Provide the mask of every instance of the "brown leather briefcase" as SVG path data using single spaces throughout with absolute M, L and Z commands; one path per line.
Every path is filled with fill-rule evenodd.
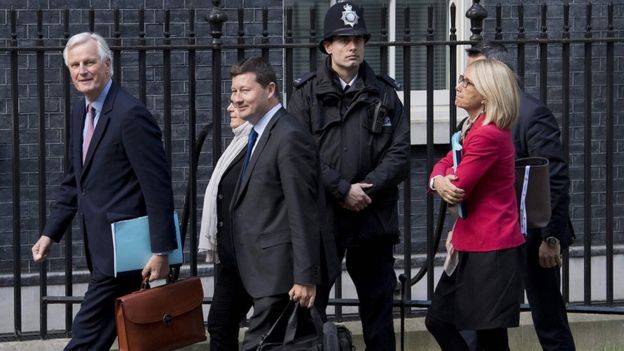
M 139 291 L 117 298 L 115 308 L 119 351 L 141 351 L 174 350 L 206 339 L 202 307 L 203 291 L 200 279 L 196 276 L 153 288 L 144 285 Z

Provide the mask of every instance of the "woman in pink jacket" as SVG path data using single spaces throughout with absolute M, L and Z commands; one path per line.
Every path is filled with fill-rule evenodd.
M 459 139 L 462 145 L 461 160 L 454 170 L 453 165 L 453 150 L 435 165 L 430 177 L 430 188 L 438 193 L 443 200 L 452 205 L 460 203 L 465 212 L 463 218 L 458 218 L 447 240 L 448 257 L 426 318 L 426 325 L 443 350 L 469 350 L 458 330 L 476 330 L 479 343 L 485 350 L 508 350 L 507 328 L 519 326 L 519 307 L 522 297 L 522 285 L 521 274 L 524 238 L 520 231 L 514 184 L 514 150 L 511 129 L 518 115 L 519 91 L 514 74 L 505 64 L 495 60 L 480 60 L 469 65 L 456 86 L 456 106 L 466 110 L 469 116 L 463 124 Z

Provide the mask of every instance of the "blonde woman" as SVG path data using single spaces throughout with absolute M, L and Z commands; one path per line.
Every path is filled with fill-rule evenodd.
M 447 249 L 453 253 L 455 264 L 447 266 L 436 288 L 426 320 L 426 325 L 443 350 L 469 350 L 458 330 L 476 330 L 478 339 L 484 350 L 508 350 L 507 328 L 519 325 L 519 306 L 522 295 L 522 271 L 524 238 L 520 231 L 514 186 L 514 148 L 511 131 L 517 117 L 519 106 L 519 89 L 514 75 L 506 65 L 498 61 L 486 59 L 470 64 L 456 86 L 456 106 L 465 110 L 469 116 L 461 131 L 462 152 L 460 164 L 453 170 L 453 150 L 435 165 L 430 177 L 430 187 L 445 201 L 450 204 L 462 203 L 467 213 L 466 217 L 457 219 L 447 241 Z

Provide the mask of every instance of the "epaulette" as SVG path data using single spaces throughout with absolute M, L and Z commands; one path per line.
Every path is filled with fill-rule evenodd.
M 297 88 L 301 87 L 304 83 L 313 78 L 316 74 L 315 72 L 307 72 L 300 77 L 294 80 L 294 87 Z
M 378 75 L 377 77 L 394 88 L 395 90 L 399 90 L 401 89 L 401 85 L 393 78 L 386 74 L 382 74 L 384 75 Z

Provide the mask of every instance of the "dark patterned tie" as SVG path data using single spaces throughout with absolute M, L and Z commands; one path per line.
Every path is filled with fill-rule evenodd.
M 249 161 L 251 157 L 252 151 L 258 136 L 258 134 L 253 127 L 248 137 L 248 142 L 244 161 L 241 173 L 241 179 L 242 179 L 246 171 Z

